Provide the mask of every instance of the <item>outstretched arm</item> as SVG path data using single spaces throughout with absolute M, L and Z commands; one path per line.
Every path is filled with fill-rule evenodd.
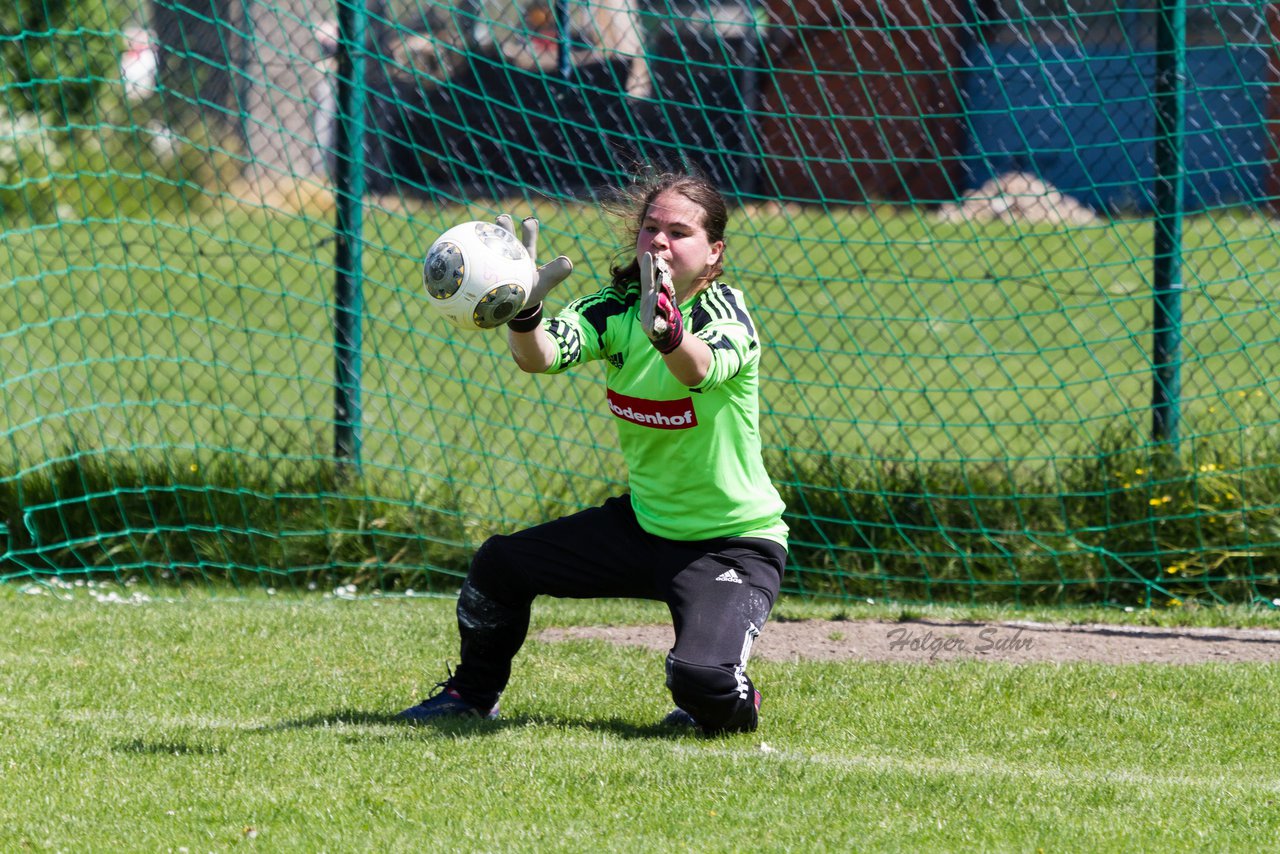
M 537 326 L 531 330 L 522 332 L 509 328 L 508 337 L 509 350 L 516 363 L 521 370 L 528 373 L 541 373 L 546 371 L 552 364 L 556 355 L 556 348 L 550 337 L 544 331 L 539 317 Z

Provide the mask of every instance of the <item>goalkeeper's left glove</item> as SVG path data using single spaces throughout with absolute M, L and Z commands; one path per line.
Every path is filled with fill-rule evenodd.
M 645 333 L 655 348 L 665 356 L 679 347 L 684 335 L 683 320 L 676 298 L 669 270 L 665 261 L 651 253 L 645 252 L 640 257 L 640 285 L 641 289 L 640 320 Z
M 543 301 L 549 292 L 564 281 L 572 273 L 573 265 L 567 256 L 561 255 L 541 267 L 536 266 L 539 224 L 537 218 L 529 217 L 522 220 L 520 239 L 535 266 L 534 283 L 523 308 L 508 323 L 509 328 L 518 332 L 528 332 L 537 328 L 542 318 Z M 515 234 L 512 218 L 507 214 L 501 214 L 495 219 L 497 225 Z

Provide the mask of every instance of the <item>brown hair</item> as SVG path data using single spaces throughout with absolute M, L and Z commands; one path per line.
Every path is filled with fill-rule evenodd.
M 697 175 L 667 172 L 643 178 L 620 190 L 606 203 L 606 208 L 625 220 L 632 247 L 637 239 L 645 217 L 654 200 L 662 193 L 673 190 L 699 206 L 703 212 L 701 226 L 707 235 L 709 242 L 723 241 L 728 217 L 727 204 L 720 190 L 709 180 Z M 639 258 L 632 257 L 629 263 L 615 265 L 610 268 L 612 286 L 624 290 L 639 281 Z M 723 251 L 719 260 L 704 273 L 700 281 L 713 281 L 723 273 Z

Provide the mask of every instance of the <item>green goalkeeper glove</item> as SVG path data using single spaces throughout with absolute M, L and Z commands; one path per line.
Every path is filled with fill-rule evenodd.
M 567 256 L 561 255 L 541 267 L 536 266 L 539 223 L 536 218 L 529 217 L 522 220 L 519 238 L 535 265 L 534 283 L 525 303 L 525 307 L 508 322 L 510 329 L 519 332 L 528 332 L 537 328 L 542 318 L 543 301 L 549 292 L 563 282 L 573 270 L 573 264 Z M 512 217 L 507 214 L 501 214 L 495 220 L 496 224 L 515 235 Z

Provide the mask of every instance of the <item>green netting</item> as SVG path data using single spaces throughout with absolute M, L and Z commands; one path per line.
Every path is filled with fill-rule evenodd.
M 1277 119 L 1280 70 L 1273 3 L 1178 0 L 884 0 L 876 4 L 806 0 L 622 0 L 523 2 L 242 3 L 237 0 L 22 0 L 0 12 L 0 312 L 4 316 L 0 500 L 5 528 L 0 580 L 28 582 L 105 577 L 123 581 L 449 590 L 484 537 L 584 507 L 624 488 L 625 477 L 597 372 L 554 378 L 523 376 L 509 361 L 502 335 L 455 332 L 432 313 L 420 284 L 420 259 L 436 235 L 457 222 L 508 212 L 542 218 L 544 250 L 578 262 L 562 299 L 593 290 L 624 247 L 621 229 L 599 207 L 600 193 L 646 167 L 697 169 L 720 183 L 733 199 L 726 278 L 746 290 L 765 341 L 763 433 L 794 536 L 786 592 L 906 601 L 1108 602 L 1124 605 L 1280 601 L 1280 447 L 1277 442 Z

